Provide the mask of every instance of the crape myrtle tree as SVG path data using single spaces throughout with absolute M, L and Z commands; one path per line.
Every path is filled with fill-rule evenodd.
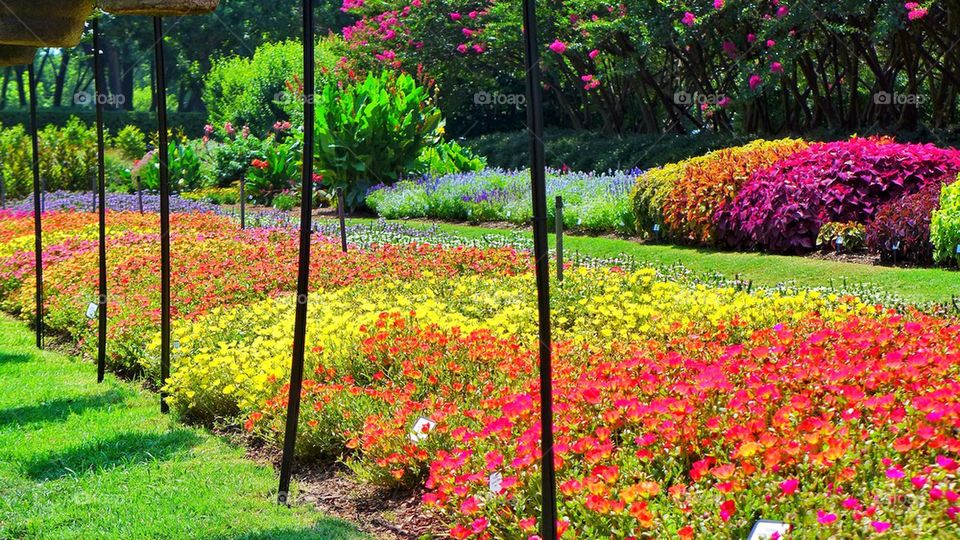
M 553 0 L 542 3 L 545 85 L 553 106 L 562 110 L 569 127 L 599 129 L 610 133 L 641 132 L 652 133 L 709 129 L 750 133 L 821 129 L 854 130 L 869 128 L 912 130 L 922 127 L 942 128 L 957 123 L 960 64 L 960 0 L 934 0 L 925 2 L 838 0 L 698 0 L 685 2 L 672 0 Z M 438 81 L 445 111 L 472 105 L 476 90 L 518 89 L 522 80 L 521 14 L 515 1 L 499 0 L 344 0 L 343 10 L 360 18 L 343 32 L 357 59 L 409 70 L 422 66 Z

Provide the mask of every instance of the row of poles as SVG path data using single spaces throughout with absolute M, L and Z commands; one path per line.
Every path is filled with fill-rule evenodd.
M 535 269 L 538 294 L 541 425 L 542 518 L 541 537 L 550 540 L 557 538 L 556 486 L 553 443 L 552 348 L 549 291 L 549 260 L 542 94 L 535 0 L 523 0 L 527 98 L 527 127 L 530 143 Z M 315 124 L 315 34 L 312 0 L 302 0 L 304 72 L 304 140 L 297 291 L 293 353 L 278 497 L 279 504 L 289 504 L 303 382 L 309 294 L 309 276 L 311 251 Z M 161 266 L 161 334 L 160 385 L 164 387 L 170 375 L 171 338 L 171 273 L 168 132 L 162 16 L 154 16 L 154 24 L 160 194 Z M 107 324 L 106 205 L 104 153 L 103 98 L 106 94 L 103 82 L 99 23 L 95 17 L 92 24 L 96 122 L 97 126 L 98 164 L 97 190 L 99 231 L 99 282 L 97 304 L 98 337 L 97 346 L 97 382 L 104 381 L 106 362 L 106 332 Z M 38 135 L 36 78 L 32 62 L 28 67 L 33 163 L 33 191 L 36 279 L 36 345 L 42 349 L 44 345 L 43 312 L 42 201 Z M 343 195 L 341 191 L 338 196 L 342 250 L 347 251 Z M 161 411 L 169 412 L 166 392 L 161 391 Z M 241 201 L 241 226 L 245 228 L 245 201 Z M 562 278 L 563 261 L 558 259 L 558 277 Z

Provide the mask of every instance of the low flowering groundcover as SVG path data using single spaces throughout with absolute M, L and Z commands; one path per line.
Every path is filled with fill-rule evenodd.
M 490 169 L 477 173 L 462 173 L 436 177 L 429 176 L 402 181 L 390 186 L 374 186 L 367 197 L 367 204 L 381 216 L 390 219 L 415 218 L 428 218 L 479 223 L 497 221 L 526 224 L 532 219 L 529 172 Z M 547 177 L 547 189 L 551 221 L 555 218 L 553 209 L 555 197 L 562 196 L 564 206 L 564 224 L 568 229 L 597 232 L 617 232 L 630 234 L 636 231 L 630 206 L 629 195 L 638 171 L 599 173 L 568 173 L 560 171 L 549 171 Z
M 791 538 L 904 537 L 955 537 L 960 535 L 957 469 L 960 458 L 960 324 L 954 319 L 876 305 L 851 296 L 812 291 L 753 291 L 728 284 L 675 279 L 653 269 L 596 265 L 571 268 L 563 283 L 553 283 L 555 420 L 560 520 L 564 538 L 744 538 L 758 518 L 789 522 Z M 464 246 L 447 237 L 438 245 L 414 232 L 383 227 L 350 237 L 363 240 L 344 255 L 336 238 L 315 235 L 299 454 L 302 459 L 339 459 L 365 481 L 389 488 L 422 489 L 424 510 L 439 516 L 451 538 L 536 538 L 539 518 L 539 425 L 535 293 L 529 252 L 509 245 Z M 172 406 L 185 421 L 243 429 L 272 445 L 282 441 L 292 338 L 297 251 L 296 232 L 284 223 L 241 231 L 231 217 L 189 212 L 173 215 L 174 335 L 173 373 L 167 388 Z M 156 376 L 159 316 L 158 237 L 156 214 L 108 213 L 109 361 L 113 369 Z M 90 353 L 96 329 L 84 314 L 97 289 L 96 214 L 55 210 L 44 215 L 46 325 L 73 336 Z M 33 308 L 32 215 L 19 211 L 0 211 L 0 302 L 5 310 L 30 318 Z

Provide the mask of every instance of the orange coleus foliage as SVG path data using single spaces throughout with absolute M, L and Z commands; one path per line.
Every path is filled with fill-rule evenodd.
M 663 222 L 672 236 L 701 244 L 711 244 L 714 239 L 714 215 L 721 206 L 733 200 L 752 172 L 768 166 L 781 159 L 807 147 L 809 143 L 796 139 L 784 139 L 772 141 L 759 140 L 743 146 L 721 149 L 689 162 L 683 169 L 663 203 Z
M 758 331 L 743 343 L 725 344 L 715 335 L 692 335 L 627 347 L 558 346 L 555 353 L 555 451 L 562 515 L 569 538 L 653 537 L 745 537 L 755 518 L 783 519 L 795 527 L 790 537 L 810 538 L 890 532 L 910 538 L 931 530 L 960 531 L 954 518 L 960 513 L 955 475 L 960 447 L 960 324 L 921 315 L 886 314 L 830 324 L 816 318 Z M 357 346 L 355 364 L 320 369 L 304 389 L 303 450 L 322 439 L 326 455 L 350 451 L 348 461 L 360 474 L 387 484 L 426 485 L 425 502 L 449 521 L 454 538 L 525 538 L 535 533 L 539 506 L 539 399 L 535 352 L 482 332 L 467 334 L 417 327 L 415 316 L 384 315 Z M 281 435 L 287 397 L 282 392 L 248 423 L 248 428 L 277 438 Z

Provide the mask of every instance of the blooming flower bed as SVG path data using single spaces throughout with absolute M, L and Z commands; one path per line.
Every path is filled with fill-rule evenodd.
M 744 538 L 757 518 L 781 520 L 792 525 L 791 538 L 960 535 L 958 498 L 960 327 L 956 320 L 873 306 L 852 297 L 801 291 L 755 291 L 670 280 L 652 269 L 593 266 L 573 269 L 554 288 L 556 446 L 561 524 L 565 538 Z M 440 516 L 453 538 L 527 538 L 537 535 L 540 454 L 535 299 L 529 254 L 512 248 L 366 242 L 343 255 L 336 239 L 315 237 L 301 432 L 298 449 L 304 458 L 339 458 L 368 483 L 424 489 L 424 510 Z M 281 441 L 286 407 L 297 242 L 294 231 L 285 227 L 240 231 L 232 219 L 211 214 L 174 214 L 174 341 L 170 402 L 187 420 L 242 427 L 272 444 Z M 110 212 L 108 259 L 111 284 L 109 354 L 112 367 L 155 375 L 159 313 L 156 215 Z M 96 330 L 83 314 L 96 289 L 95 215 L 55 211 L 45 215 L 47 324 L 88 345 Z M 0 295 L 5 309 L 29 315 L 33 307 L 32 216 L 21 212 L 0 211 Z M 404 231 L 387 231 L 391 238 L 404 239 Z
M 391 186 L 375 186 L 368 195 L 367 204 L 380 215 L 389 219 L 412 218 L 429 218 L 476 222 L 505 221 L 520 225 L 529 223 L 532 217 L 529 172 L 491 169 L 476 173 L 466 173 L 402 181 Z M 629 195 L 636 172 L 600 174 L 570 173 L 550 171 L 547 181 L 547 192 L 552 220 L 554 196 L 562 196 L 564 203 L 564 223 L 567 228 L 598 232 L 634 232 L 634 221 L 630 210 Z

